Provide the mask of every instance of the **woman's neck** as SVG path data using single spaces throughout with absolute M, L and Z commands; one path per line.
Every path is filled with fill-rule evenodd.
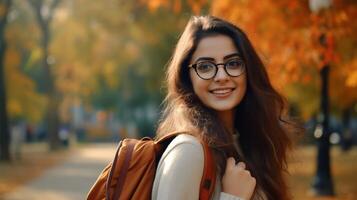
M 222 122 L 224 126 L 229 132 L 229 133 L 233 134 L 235 133 L 234 124 L 234 111 L 232 110 L 228 110 L 230 111 L 223 111 L 217 112 L 218 116 L 218 117 Z

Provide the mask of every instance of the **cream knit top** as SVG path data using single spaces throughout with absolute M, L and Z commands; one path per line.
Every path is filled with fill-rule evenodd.
M 193 136 L 185 134 L 181 134 L 174 139 L 169 145 L 163 154 L 159 162 L 157 169 L 152 191 L 152 200 L 198 200 L 199 196 L 200 184 L 203 173 L 204 163 L 204 151 L 202 146 L 198 139 Z M 244 199 L 222 192 L 221 189 L 221 179 L 217 176 L 214 194 L 212 198 L 214 200 L 242 200 Z

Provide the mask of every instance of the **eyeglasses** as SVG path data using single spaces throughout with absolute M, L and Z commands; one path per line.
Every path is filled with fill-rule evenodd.
M 238 58 L 233 58 L 224 63 L 217 63 L 217 64 L 211 61 L 200 61 L 196 63 L 189 65 L 189 68 L 193 68 L 196 72 L 197 75 L 201 78 L 205 80 L 209 80 L 215 77 L 217 73 L 219 65 L 223 65 L 225 71 L 229 76 L 233 77 L 237 77 L 244 73 L 245 69 L 245 66 L 244 61 Z

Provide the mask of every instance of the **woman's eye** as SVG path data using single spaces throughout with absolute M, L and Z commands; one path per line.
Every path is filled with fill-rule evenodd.
M 202 62 L 204 63 L 198 63 L 197 66 L 197 70 L 201 71 L 203 72 L 212 70 L 214 67 L 212 63 L 206 62 Z
M 238 60 L 230 60 L 232 61 L 228 61 L 226 65 L 228 66 L 226 67 L 233 68 L 240 68 L 242 65 L 242 61 Z

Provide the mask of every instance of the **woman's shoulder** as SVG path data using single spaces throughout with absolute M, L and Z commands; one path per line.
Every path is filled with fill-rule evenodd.
M 196 137 L 192 135 L 187 133 L 182 133 L 184 134 L 180 134 L 173 139 L 169 146 L 171 146 L 171 148 L 177 146 L 177 145 L 188 144 L 195 146 L 200 147 L 202 146 L 200 140 Z
M 163 154 L 161 158 L 161 161 L 165 159 L 166 157 L 170 157 L 174 156 L 176 160 L 177 159 L 183 159 L 186 161 L 192 161 L 196 160 L 197 161 L 204 160 L 204 151 L 201 143 L 200 140 L 196 137 L 192 135 L 188 134 L 181 134 L 177 136 L 176 136 L 167 147 Z
M 194 136 L 187 134 L 180 134 L 173 139 L 166 149 L 159 162 L 155 176 L 154 185 L 153 183 L 152 199 L 198 199 L 200 182 L 202 177 L 204 165 L 204 155 L 203 148 L 199 140 Z
M 197 137 L 194 136 L 189 134 L 183 133 L 184 134 L 180 134 L 173 139 L 166 149 L 165 153 L 166 152 L 168 152 L 172 150 L 181 150 L 183 151 L 188 148 L 189 149 L 195 150 L 195 152 L 199 152 L 202 150 L 203 153 L 203 148 L 200 141 Z

